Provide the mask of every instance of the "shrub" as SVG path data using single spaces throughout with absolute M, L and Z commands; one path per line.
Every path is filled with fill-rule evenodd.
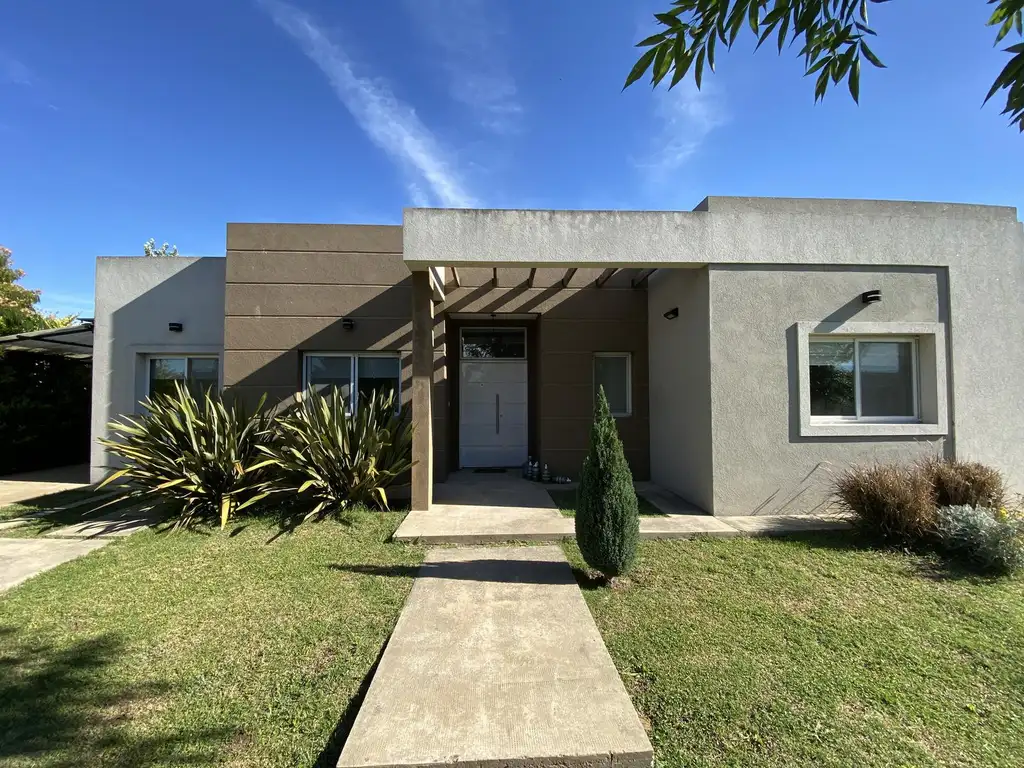
M 871 533 L 898 544 L 913 544 L 931 538 L 935 532 L 936 514 L 932 488 L 928 477 L 917 465 L 878 464 L 847 469 L 834 482 L 834 492 L 842 508 L 852 516 L 854 524 Z
M 582 469 L 575 522 L 576 539 L 585 561 L 594 569 L 611 578 L 627 573 L 635 563 L 639 533 L 638 502 L 615 422 L 602 387 L 599 391 L 594 423 L 591 430 L 589 450 Z
M 938 510 L 937 519 L 939 540 L 944 549 L 967 564 L 983 572 L 997 574 L 1007 574 L 1024 568 L 1024 520 L 1001 509 L 957 505 L 943 507 Z
M 100 439 L 109 453 L 121 458 L 125 466 L 105 479 L 101 485 L 123 480 L 128 498 L 169 503 L 180 508 L 176 527 L 219 518 L 222 529 L 231 515 L 266 497 L 267 489 L 263 473 L 251 471 L 261 457 L 256 446 L 270 434 L 271 418 L 262 411 L 263 399 L 253 415 L 247 415 L 242 407 L 226 405 L 208 392 L 198 401 L 188 389 L 176 382 L 175 391 L 144 400 L 145 415 L 134 417 L 123 416 L 108 426 L 115 439 Z
M 389 505 L 385 488 L 411 466 L 412 427 L 407 407 L 397 410 L 394 394 L 376 392 L 371 396 L 361 396 L 355 414 L 346 414 L 347 398 L 333 388 L 327 396 L 314 392 L 304 395 L 298 406 L 278 419 L 275 440 L 258 448 L 266 457 L 257 467 L 272 466 L 274 470 L 273 491 L 294 493 L 300 501 L 309 501 L 313 506 L 307 518 L 339 511 L 352 504 L 365 504 L 386 509 Z
M 1004 479 L 999 471 L 977 462 L 963 461 L 935 457 L 920 461 L 919 468 L 928 478 L 933 488 L 936 506 L 941 507 L 969 506 L 998 509 L 1004 506 L 1007 494 Z

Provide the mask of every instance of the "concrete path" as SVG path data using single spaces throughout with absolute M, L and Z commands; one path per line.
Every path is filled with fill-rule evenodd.
M 4 506 L 65 490 L 82 487 L 89 484 L 89 469 L 86 464 L 21 474 L 0 476 L 0 506 Z
M 550 547 L 441 549 L 428 552 L 350 732 L 338 764 L 345 767 L 426 766 L 456 763 L 473 766 L 650 766 L 652 748 L 560 548 Z
M 8 589 L 40 573 L 95 550 L 108 544 L 110 540 L 65 541 L 41 539 L 8 539 L 0 538 L 0 592 Z

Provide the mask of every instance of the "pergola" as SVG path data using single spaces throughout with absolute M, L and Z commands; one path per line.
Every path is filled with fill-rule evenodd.
M 67 357 L 81 359 L 91 359 L 93 346 L 93 322 L 87 321 L 70 327 L 32 331 L 0 337 L 0 350 L 15 350 L 60 355 Z

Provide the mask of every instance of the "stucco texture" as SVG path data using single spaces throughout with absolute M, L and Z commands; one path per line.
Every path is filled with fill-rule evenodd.
M 105 476 L 110 459 L 96 439 L 107 434 L 106 425 L 118 415 L 136 413 L 139 401 L 146 395 L 146 356 L 156 354 L 197 354 L 221 356 L 224 334 L 224 306 L 225 260 L 220 258 L 163 257 L 100 257 L 96 263 L 92 412 L 91 481 L 96 482 Z M 167 326 L 173 322 L 182 323 L 182 332 L 171 332 Z

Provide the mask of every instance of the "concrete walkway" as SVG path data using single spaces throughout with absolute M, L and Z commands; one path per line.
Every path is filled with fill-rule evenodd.
M 89 484 L 89 467 L 85 465 L 77 465 L 21 474 L 0 476 L 0 506 L 5 506 L 53 493 L 83 487 Z
M 410 512 L 395 533 L 394 540 L 437 545 L 467 545 L 515 542 L 556 542 L 575 537 L 575 520 L 561 515 L 544 485 L 527 481 L 511 472 L 502 475 L 480 474 L 463 471 L 450 475 L 448 482 L 435 486 L 436 502 L 428 512 Z M 805 531 L 847 528 L 849 523 L 834 516 L 779 516 L 715 517 L 701 513 L 694 506 L 652 483 L 637 483 L 637 492 L 665 513 L 662 517 L 644 517 L 640 519 L 640 535 L 642 539 L 677 539 L 699 537 L 731 537 L 745 535 L 780 535 Z
M 66 541 L 47 539 L 14 539 L 0 538 L 0 592 L 8 589 L 38 574 L 71 560 L 86 554 L 108 544 L 110 540 L 74 540 Z
M 443 549 L 429 551 L 379 664 L 340 757 L 340 767 L 427 766 L 454 763 L 482 766 L 650 766 L 652 748 L 560 548 L 548 547 Z

